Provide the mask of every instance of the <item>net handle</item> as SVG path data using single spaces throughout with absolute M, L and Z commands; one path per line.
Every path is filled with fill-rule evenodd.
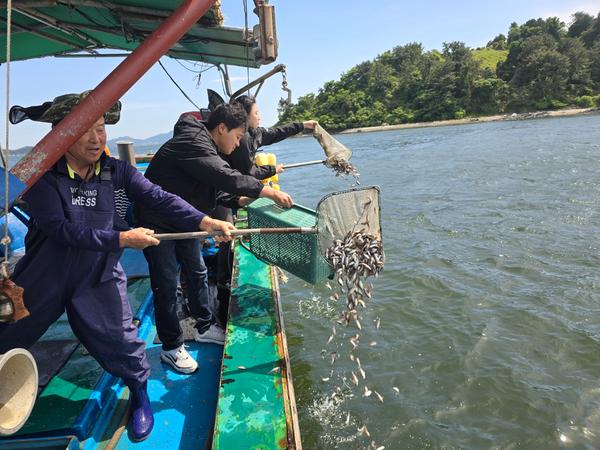
M 325 164 L 327 160 L 313 160 L 305 162 L 289 164 L 284 164 L 283 167 L 286 170 L 292 168 L 301 167 L 305 166 L 321 164 Z
M 317 234 L 318 232 L 317 228 L 307 227 L 283 227 L 279 228 L 259 228 L 235 230 L 231 230 L 230 234 L 233 236 L 242 236 L 256 234 L 271 234 L 292 233 Z M 197 232 L 171 233 L 155 234 L 152 236 L 161 241 L 174 240 L 194 239 L 210 237 L 223 236 L 223 231 L 212 231 L 210 232 Z

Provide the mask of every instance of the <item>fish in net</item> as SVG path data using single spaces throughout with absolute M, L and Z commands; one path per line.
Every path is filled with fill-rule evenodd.
M 352 175 L 358 183 L 359 174 L 358 171 L 349 161 L 353 152 L 334 138 L 318 124 L 317 124 L 313 132 L 313 135 L 323 149 L 327 157 L 325 161 L 326 166 L 334 170 L 336 176 L 343 176 Z

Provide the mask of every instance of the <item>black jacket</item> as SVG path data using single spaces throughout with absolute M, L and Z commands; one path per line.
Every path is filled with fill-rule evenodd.
M 237 201 L 240 195 L 257 198 L 263 187 L 257 179 L 234 170 L 218 153 L 217 147 L 204 123 L 188 115 L 181 118 L 175 125 L 173 138 L 162 145 L 151 161 L 145 173 L 147 178 L 165 190 L 181 197 L 197 209 L 207 214 L 212 214 L 218 203 L 230 207 L 237 206 Z M 135 208 L 140 225 L 148 226 L 158 230 L 171 231 L 170 227 L 149 210 L 140 206 Z
M 275 166 L 257 166 L 254 162 L 255 155 L 259 147 L 279 142 L 304 130 L 303 123 L 292 123 L 279 127 L 266 128 L 260 127 L 248 130 L 244 137 L 240 140 L 240 144 L 232 154 L 225 157 L 231 167 L 245 174 L 250 175 L 258 179 L 264 179 L 275 175 L 276 171 Z

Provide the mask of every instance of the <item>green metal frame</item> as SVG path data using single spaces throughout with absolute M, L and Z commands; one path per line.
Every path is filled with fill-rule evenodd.
M 300 278 L 312 284 L 317 284 L 327 279 L 332 272 L 331 268 L 320 252 L 318 234 L 305 233 L 278 233 L 274 234 L 258 234 L 250 236 L 250 247 L 253 253 L 261 259 L 282 268 Z M 294 205 L 290 208 L 281 208 L 268 198 L 259 198 L 247 207 L 248 215 L 248 223 L 250 228 L 278 228 L 293 227 L 312 228 L 316 227 L 317 216 L 314 210 L 298 205 Z
M 83 52 L 93 55 L 100 49 L 117 49 L 132 52 L 147 37 L 181 4 L 182 0 L 171 1 L 153 0 L 57 0 L 51 1 L 13 0 L 11 45 L 11 57 L 13 61 L 53 55 Z M 254 50 L 258 45 L 251 31 L 247 32 L 242 28 L 222 27 L 222 16 L 218 7 L 213 7 L 169 50 L 168 55 L 174 58 L 255 68 L 261 67 Z M 0 10 L 0 62 L 6 62 L 7 16 L 6 7 Z
M 220 450 L 237 448 L 252 449 L 301 449 L 301 444 L 286 339 L 284 331 L 276 272 L 274 267 L 259 260 L 241 245 L 236 245 L 235 259 L 226 343 L 224 352 L 220 391 L 213 440 L 213 449 Z

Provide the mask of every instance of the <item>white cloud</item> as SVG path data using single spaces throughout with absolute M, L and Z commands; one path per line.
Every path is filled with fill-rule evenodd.
M 600 3 L 597 1 L 589 1 L 587 2 L 583 2 L 576 5 L 570 6 L 566 5 L 560 9 L 550 10 L 542 14 L 541 17 L 545 18 L 550 17 L 558 17 L 562 21 L 568 26 L 572 20 L 572 15 L 576 12 L 582 11 L 587 13 L 595 17 L 600 11 Z

